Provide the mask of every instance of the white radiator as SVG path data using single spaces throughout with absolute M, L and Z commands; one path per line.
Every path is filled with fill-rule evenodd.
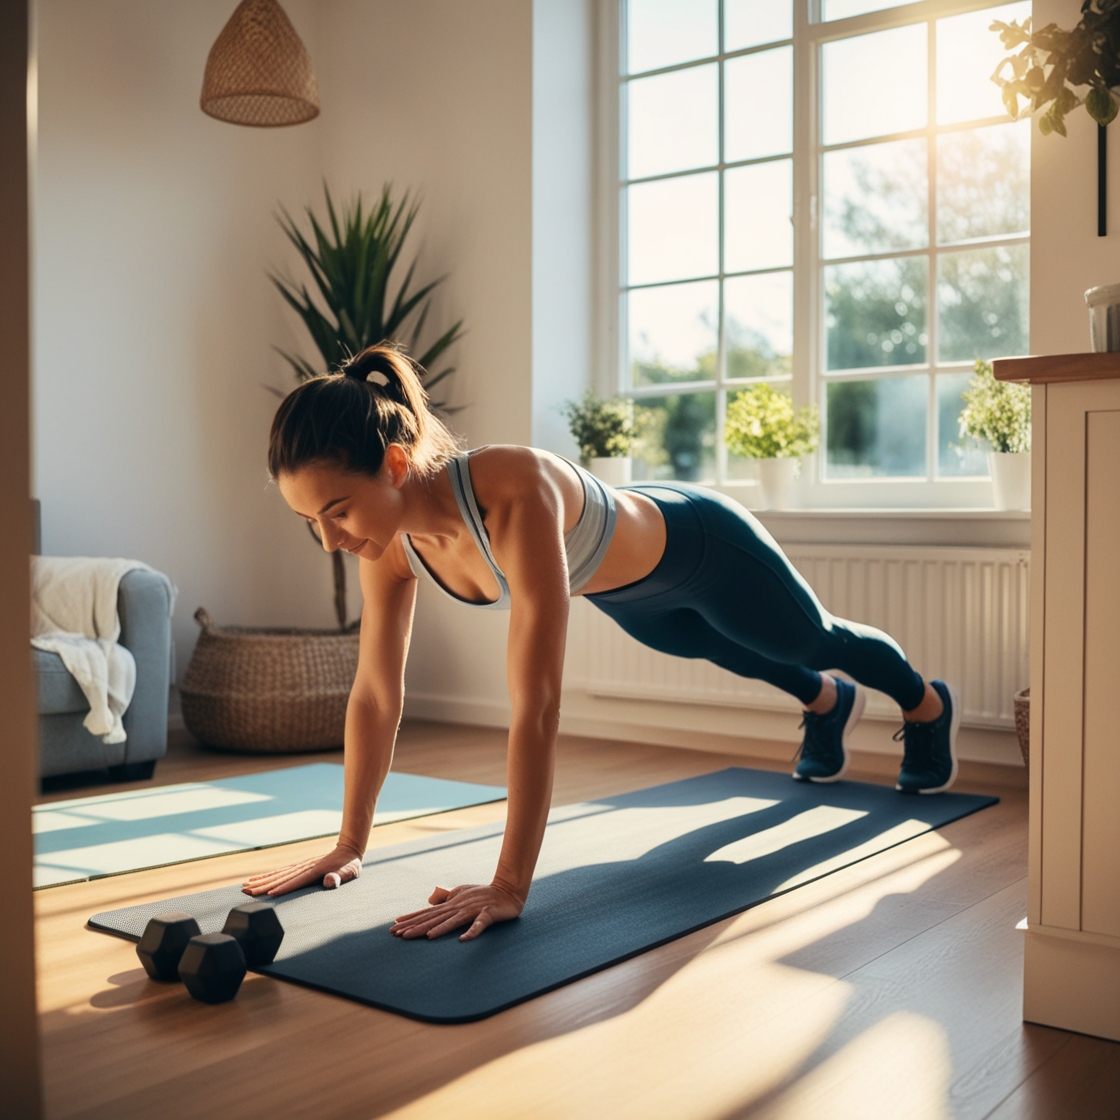
M 794 545 L 785 549 L 790 559 L 832 614 L 882 628 L 901 644 L 912 664 L 927 678 L 939 677 L 956 684 L 962 695 L 962 721 L 969 726 L 1006 729 L 1014 726 L 1013 695 L 1029 682 L 1028 649 L 1029 551 L 1013 549 Z M 705 661 L 675 658 L 650 650 L 629 637 L 603 613 L 593 608 L 586 612 L 586 677 L 580 683 L 593 695 L 634 699 L 789 709 L 791 698 L 762 682 L 741 678 Z M 898 708 L 883 693 L 870 692 L 867 713 L 871 717 L 897 718 Z

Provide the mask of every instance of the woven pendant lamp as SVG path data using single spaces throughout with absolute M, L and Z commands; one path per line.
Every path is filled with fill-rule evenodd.
M 232 123 L 256 127 L 278 127 L 302 123 L 318 116 L 320 110 L 317 83 L 308 52 L 277 0 L 242 0 L 212 46 L 207 60 L 201 97 L 201 108 L 207 115 Z

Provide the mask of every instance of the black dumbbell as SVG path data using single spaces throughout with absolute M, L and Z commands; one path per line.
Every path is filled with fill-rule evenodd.
M 237 940 L 227 933 L 198 934 L 190 939 L 179 963 L 178 974 L 193 998 L 211 1004 L 223 1002 L 234 998 L 247 971 L 245 957 Z
M 255 968 L 272 962 L 284 938 L 284 930 L 273 906 L 263 902 L 251 902 L 233 908 L 229 913 L 222 932 L 235 938 L 240 945 L 249 968 Z
M 178 965 L 190 939 L 201 932 L 196 920 L 186 912 L 175 911 L 159 914 L 150 919 L 137 946 L 137 954 L 145 970 L 152 979 L 163 981 L 173 981 L 178 979 Z

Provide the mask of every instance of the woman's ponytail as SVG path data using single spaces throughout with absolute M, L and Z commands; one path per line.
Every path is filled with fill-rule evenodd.
M 337 463 L 347 470 L 373 475 L 380 471 L 386 447 L 395 442 L 406 450 L 412 469 L 422 476 L 432 475 L 458 451 L 460 445 L 439 417 L 431 411 L 422 381 L 422 369 L 392 342 L 384 342 L 367 348 L 349 360 L 338 373 L 310 379 L 291 392 L 282 403 L 272 424 L 268 460 L 273 479 L 314 462 Z

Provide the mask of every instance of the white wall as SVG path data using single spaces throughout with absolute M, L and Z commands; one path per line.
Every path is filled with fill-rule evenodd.
M 331 624 L 330 566 L 266 482 L 265 449 L 275 398 L 261 388 L 262 381 L 286 387 L 293 382 L 271 345 L 292 346 L 297 331 L 265 276 L 267 269 L 293 258 L 272 216 L 279 202 L 295 211 L 319 191 L 323 124 L 276 130 L 236 128 L 203 116 L 197 104 L 207 51 L 233 8 L 228 0 L 39 0 L 40 105 L 35 213 L 35 494 L 42 499 L 45 553 L 135 556 L 168 573 L 181 590 L 175 630 L 181 674 L 197 630 L 190 616 L 202 604 L 222 623 Z M 312 4 L 288 0 L 286 10 L 314 53 L 317 47 Z
M 532 243 L 532 444 L 574 458 L 579 453 L 561 410 L 564 403 L 596 380 L 593 368 L 595 311 L 593 230 L 595 107 L 594 3 L 590 0 L 533 0 Z
M 452 419 L 471 447 L 489 443 L 529 443 L 532 436 L 532 7 L 528 0 L 489 0 L 483 4 L 444 0 L 335 0 L 321 8 L 319 73 L 324 107 L 325 172 L 337 194 L 376 189 L 386 180 L 420 189 L 423 197 L 415 244 L 423 247 L 426 274 L 449 274 L 432 311 L 444 324 L 463 318 L 467 334 L 456 349 L 457 367 L 451 400 L 462 408 Z M 492 720 L 508 706 L 505 679 L 506 614 L 467 610 L 448 601 L 425 581 L 421 589 L 407 678 L 410 712 L 426 699 L 456 696 L 472 717 Z
M 1085 290 L 1096 285 L 1120 283 L 1120 125 L 1114 123 L 1108 130 L 1108 237 L 1097 237 L 1097 127 L 1081 106 L 1066 118 L 1068 136 L 1042 136 L 1032 124 L 1031 347 L 1034 354 L 1084 353 L 1090 349 L 1088 314 L 1083 295 Z M 1034 26 L 1040 28 L 1052 22 L 1067 30 L 1080 20 L 1080 0 L 1034 0 Z
M 464 4 L 451 0 L 333 0 L 320 8 L 321 51 L 317 62 L 324 109 L 324 171 L 336 194 L 375 190 L 386 180 L 419 190 L 424 198 L 414 243 L 422 249 L 426 273 L 450 275 L 434 307 L 443 322 L 463 317 L 468 334 L 457 351 L 461 371 L 454 382 L 454 403 L 467 406 L 455 419 L 473 443 L 527 441 L 530 433 L 531 10 L 527 0 L 489 0 L 484 4 Z

